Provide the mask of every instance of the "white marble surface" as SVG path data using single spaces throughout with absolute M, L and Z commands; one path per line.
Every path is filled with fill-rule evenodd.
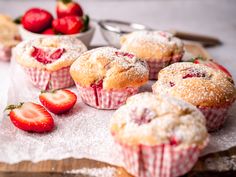
M 87 13 L 94 19 L 116 19 L 136 22 L 145 24 L 157 29 L 175 29 L 203 34 L 216 36 L 220 38 L 224 44 L 221 46 L 208 49 L 209 53 L 216 59 L 228 68 L 232 73 L 235 80 L 236 78 L 236 60 L 234 55 L 236 50 L 236 19 L 235 21 L 236 13 L 236 0 L 156 0 L 158 1 L 150 0 L 136 0 L 138 1 L 131 0 L 123 1 L 115 0 L 110 1 L 108 0 L 79 0 Z M 0 13 L 5 13 L 11 15 L 12 17 L 16 17 L 24 13 L 29 8 L 38 6 L 47 9 L 52 12 L 55 7 L 55 0 L 46 0 L 0 0 Z M 9 68 L 9 63 L 3 62 L 0 61 L 0 112 L 5 107 L 9 82 L 9 77 L 10 73 Z M 94 38 L 92 44 L 103 44 L 105 43 L 98 29 Z

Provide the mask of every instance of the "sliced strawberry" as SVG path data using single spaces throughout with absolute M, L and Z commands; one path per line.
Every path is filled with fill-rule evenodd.
M 119 52 L 121 51 L 117 52 L 118 51 L 115 52 L 116 56 L 120 57 L 124 57 L 123 56 L 125 57 L 132 58 L 134 57 L 134 55 L 126 52 Z
M 219 70 L 223 72 L 229 76 L 229 77 L 233 77 L 232 76 L 228 70 L 223 66 L 218 63 L 212 59 L 208 60 L 205 60 L 200 57 L 196 57 L 198 58 L 193 59 L 193 63 L 198 64 L 204 64 L 206 66 L 210 67 L 214 69 Z
M 56 9 L 57 17 L 60 18 L 67 16 L 75 15 L 76 16 L 83 16 L 83 11 L 81 7 L 78 3 L 74 2 L 71 0 L 59 0 L 57 3 Z
M 11 105 L 6 108 L 10 110 L 11 110 L 9 115 L 12 122 L 16 127 L 25 131 L 42 133 L 43 132 L 51 131 L 54 127 L 54 121 L 52 117 L 48 111 L 42 106 L 31 102 L 28 102 L 24 103 L 19 104 L 21 105 L 14 106 L 16 105 Z
M 73 107 L 77 100 L 77 96 L 72 92 L 69 90 L 65 90 L 66 89 L 62 90 L 57 90 L 49 92 L 44 92 L 39 95 L 39 99 L 42 104 L 50 111 L 56 114 L 60 114 L 64 113 L 68 111 Z
M 67 16 L 65 17 L 53 20 L 53 24 L 52 22 L 53 27 L 56 31 L 57 32 L 64 34 L 73 34 L 80 33 L 82 31 L 84 24 L 83 19 L 77 16 Z
M 31 54 L 31 56 L 35 58 L 38 62 L 40 62 L 44 64 L 49 64 L 55 61 L 60 58 L 65 51 L 64 47 L 63 49 L 58 49 L 54 52 L 51 54 L 48 53 L 39 48 L 35 47 L 34 48 L 33 46 L 34 50 Z
M 183 79 L 197 77 L 205 77 L 205 73 L 195 72 L 191 72 L 187 74 L 182 77 Z
M 58 49 L 53 53 L 50 55 L 50 57 L 52 60 L 56 60 L 60 58 L 65 51 L 64 47 L 63 49 Z
M 49 28 L 45 30 L 40 34 L 49 35 L 56 35 L 56 34 L 53 28 Z

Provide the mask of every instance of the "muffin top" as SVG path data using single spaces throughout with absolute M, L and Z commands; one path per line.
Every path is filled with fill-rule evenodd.
M 136 31 L 129 34 L 122 36 L 120 40 L 121 46 L 121 50 L 127 51 L 128 52 L 132 52 L 138 57 L 147 60 L 155 60 L 168 61 L 175 57 L 177 57 L 182 56 L 184 52 L 183 45 L 182 41 L 179 39 L 173 36 L 173 34 L 167 32 L 161 31 Z
M 5 47 L 12 47 L 16 45 L 20 42 L 20 36 L 19 34 L 17 25 L 14 23 L 10 17 L 3 15 L 0 14 L 0 44 L 4 46 Z
M 195 107 L 181 100 L 165 95 L 158 95 L 158 96 L 148 92 L 144 93 L 141 93 L 133 96 L 128 99 L 126 104 L 120 107 L 114 114 L 111 120 L 111 132 L 117 141 L 126 144 L 133 146 L 142 144 L 143 145 L 149 145 L 153 146 L 163 144 L 170 144 L 178 146 L 183 146 L 196 145 L 200 146 L 204 144 L 208 136 L 207 130 L 205 124 L 205 119 L 201 112 Z
M 147 82 L 148 78 L 148 68 L 146 63 L 138 59 L 132 54 L 123 52 L 117 49 L 110 47 L 101 47 L 86 52 L 79 57 L 72 65 L 70 71 L 72 77 L 76 83 L 82 86 L 87 87 L 91 86 L 91 85 L 101 81 L 103 82 L 103 89 L 122 89 L 128 87 L 138 87 L 142 85 Z
M 232 78 L 228 76 L 224 73 L 216 70 L 204 65 L 200 64 L 196 64 L 189 62 L 183 62 L 179 63 L 175 63 L 161 70 L 158 75 L 158 81 L 152 86 L 154 93 L 159 94 L 169 94 L 176 97 L 183 99 L 188 102 L 194 105 L 199 107 L 220 106 L 228 103 L 232 103 L 235 99 L 236 95 L 236 90 Z
M 54 36 L 52 37 L 44 37 L 30 40 L 21 42 L 21 43 L 16 46 L 15 55 L 16 53 L 16 59 L 18 63 L 25 67 L 32 67 L 41 69 L 45 69 L 49 71 L 55 71 L 60 69 L 66 67 L 70 66 L 81 54 L 87 50 L 86 46 L 79 40 L 73 37 L 61 36 Z

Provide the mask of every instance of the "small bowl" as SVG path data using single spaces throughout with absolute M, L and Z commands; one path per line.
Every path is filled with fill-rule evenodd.
M 88 30 L 88 31 L 80 33 L 70 35 L 66 35 L 64 36 L 69 36 L 78 38 L 79 39 L 88 47 L 93 37 L 95 30 L 95 28 L 92 24 L 89 29 Z M 35 33 L 31 32 L 27 30 L 21 25 L 19 27 L 19 31 L 21 36 L 23 40 L 36 39 L 34 38 L 44 37 L 48 37 L 52 35 L 47 35 Z
M 150 30 L 152 29 L 144 25 L 140 24 L 127 22 L 116 20 L 100 20 L 102 21 L 98 21 L 102 35 L 109 45 L 114 46 L 112 47 L 120 48 L 120 37 L 125 34 L 127 34 L 134 31 L 141 30 Z

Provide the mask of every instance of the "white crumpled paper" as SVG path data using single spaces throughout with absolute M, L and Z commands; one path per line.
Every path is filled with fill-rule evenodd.
M 78 101 L 74 108 L 67 114 L 60 116 L 54 116 L 56 127 L 53 132 L 44 134 L 35 134 L 22 131 L 13 126 L 6 114 L 0 123 L 0 162 L 15 163 L 25 160 L 29 160 L 35 162 L 52 159 L 57 160 L 70 157 L 79 158 L 86 158 L 106 162 L 115 165 L 122 166 L 120 156 L 116 156 L 116 150 L 114 146 L 113 140 L 109 132 L 109 121 L 114 111 L 97 110 L 84 104 L 78 96 Z M 8 103 L 11 104 L 28 101 L 39 103 L 38 96 L 41 90 L 34 88 L 26 77 L 21 67 L 12 60 L 11 73 L 11 84 L 9 90 Z M 223 128 L 218 132 L 211 134 L 209 146 L 204 150 L 203 154 L 224 150 L 236 145 L 236 105 L 235 103 L 230 112 L 229 118 Z M 147 86 L 141 90 L 148 90 L 153 82 L 149 82 Z M 70 88 L 77 93 L 76 87 Z

